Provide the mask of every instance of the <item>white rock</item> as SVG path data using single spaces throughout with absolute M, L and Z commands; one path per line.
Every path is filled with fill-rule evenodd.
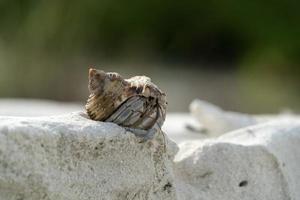
M 198 140 L 202 140 L 208 136 L 207 134 L 202 134 L 198 131 L 203 129 L 203 127 L 196 121 L 194 117 L 193 117 L 188 113 L 168 113 L 164 124 L 162 129 L 163 129 L 165 133 L 167 133 L 168 137 L 174 141 L 178 144 L 184 141 Z
M 255 116 L 225 111 L 207 102 L 198 102 L 193 109 L 196 118 L 188 114 L 176 113 L 169 113 L 163 128 L 170 138 L 176 141 L 180 146 L 180 152 L 176 155 L 175 163 L 171 163 L 178 147 L 167 139 L 169 152 L 165 153 L 158 145 L 162 143 L 160 138 L 148 143 L 139 143 L 139 139 L 115 124 L 97 122 L 86 119 L 84 115 L 75 114 L 59 116 L 30 118 L 26 117 L 0 117 L 0 199 L 8 200 L 73 199 L 166 199 L 241 200 L 270 200 L 300 200 L 300 125 L 300 121 L 294 116 Z M 23 116 L 31 116 L 52 115 L 85 109 L 81 105 L 31 100 L 0 100 L 0 115 Z M 203 140 L 203 138 L 219 135 L 233 129 L 244 128 L 215 139 Z M 203 126 L 208 129 L 211 135 L 200 134 L 188 127 L 197 127 L 196 130 L 203 130 Z M 264 122 L 281 118 L 282 120 L 266 123 Z
M 227 111 L 222 110 L 221 108 L 215 105 L 205 101 L 196 99 L 190 104 L 190 110 L 191 114 L 203 127 L 207 129 L 210 137 L 218 136 L 233 130 L 265 122 L 276 119 L 298 118 L 300 117 L 291 113 L 281 113 L 278 115 L 253 115 L 235 112 Z
M 36 200 L 49 199 L 53 200 L 118 199 L 176 199 L 175 190 L 173 184 L 172 164 L 173 154 L 165 152 L 163 146 L 154 146 L 154 142 L 162 143 L 159 138 L 153 142 L 141 143 L 139 139 L 115 124 L 98 122 L 87 119 L 81 114 L 76 113 L 67 115 L 47 117 L 28 118 L 22 117 L 0 117 L 0 200 Z
M 84 105 L 73 103 L 60 102 L 47 100 L 31 99 L 10 99 L 0 98 L 0 116 L 18 116 L 35 117 L 65 114 L 76 111 L 81 111 L 85 110 Z M 163 129 L 173 141 L 180 143 L 182 141 L 198 139 L 203 139 L 209 135 L 204 135 L 187 128 L 190 127 L 196 127 L 201 128 L 201 125 L 188 113 L 168 113 L 166 120 L 164 124 Z
M 289 200 L 291 199 L 296 200 L 300 199 L 300 131 L 300 120 L 281 120 L 272 122 L 265 123 L 239 130 L 225 135 L 218 139 L 192 142 L 186 142 L 181 144 L 179 153 L 175 156 L 175 174 L 177 179 L 176 186 L 178 189 L 179 199 L 183 200 L 188 199 L 220 200 L 228 199 L 233 200 Z

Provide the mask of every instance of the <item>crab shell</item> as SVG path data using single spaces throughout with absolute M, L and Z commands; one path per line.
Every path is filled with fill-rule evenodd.
M 104 71 L 98 70 L 91 68 L 89 71 L 89 87 L 90 95 L 87 101 L 86 107 L 87 113 L 91 119 L 98 121 L 104 121 L 110 117 L 117 109 L 129 99 L 136 96 L 143 98 L 155 100 L 162 111 L 162 116 L 164 121 L 166 110 L 166 105 L 167 105 L 165 93 L 162 92 L 156 85 L 151 82 L 151 79 L 145 76 L 136 76 L 129 79 L 123 79 L 119 74 L 115 73 L 105 73 Z

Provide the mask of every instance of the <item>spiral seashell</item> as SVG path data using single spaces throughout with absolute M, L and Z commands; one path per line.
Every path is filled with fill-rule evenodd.
M 147 130 L 154 126 L 155 123 L 159 123 L 160 128 L 165 120 L 166 110 L 166 106 L 167 104 L 165 94 L 156 85 L 151 82 L 151 79 L 145 76 L 136 76 L 129 79 L 124 79 L 117 73 L 106 73 L 103 71 L 91 68 L 89 71 L 89 88 L 90 94 L 86 106 L 87 113 L 91 119 L 98 121 L 114 122 L 125 127 L 137 128 Z

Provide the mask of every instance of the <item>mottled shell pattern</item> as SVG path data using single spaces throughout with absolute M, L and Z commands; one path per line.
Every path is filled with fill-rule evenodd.
M 98 121 L 107 121 L 116 123 L 123 126 L 148 130 L 156 123 L 161 127 L 165 119 L 166 111 L 166 105 L 167 105 L 165 93 L 162 92 L 156 85 L 151 82 L 151 79 L 145 76 L 136 76 L 129 79 L 124 79 L 117 73 L 106 73 L 103 71 L 90 68 L 89 73 L 89 88 L 90 94 L 86 106 L 87 113 L 91 119 Z

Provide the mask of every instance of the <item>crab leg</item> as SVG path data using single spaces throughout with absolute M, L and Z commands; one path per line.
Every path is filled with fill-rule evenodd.
M 145 140 L 147 140 L 152 139 L 157 132 L 161 131 L 161 127 L 164 121 L 165 117 L 164 113 L 162 113 L 162 109 L 158 106 L 157 107 L 157 114 L 155 123 L 150 129 L 146 130 L 135 128 L 125 127 L 126 130 L 131 132 L 135 134 L 136 136 L 141 137 Z
M 138 113 L 137 115 L 135 111 L 136 110 L 140 111 L 140 116 L 143 111 L 144 99 L 137 96 L 133 97 L 132 97 L 122 104 L 109 118 L 104 121 L 109 122 L 113 122 L 119 125 L 121 125 L 123 126 L 125 122 L 130 121 L 132 122 L 132 124 L 140 117 Z M 132 116 L 135 115 L 135 117 Z

